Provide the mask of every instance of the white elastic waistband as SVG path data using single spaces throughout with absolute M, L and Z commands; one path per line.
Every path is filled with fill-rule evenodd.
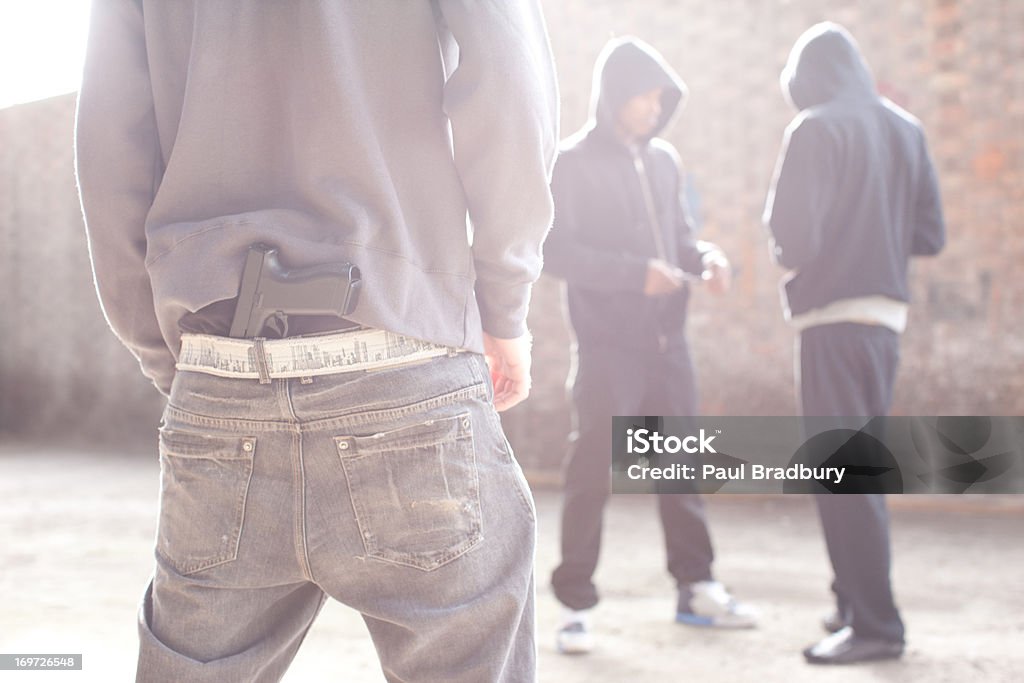
M 836 300 L 820 308 L 814 309 L 790 318 L 789 323 L 799 331 L 816 326 L 846 322 L 884 326 L 901 335 L 905 330 L 908 314 L 908 303 L 882 296 L 869 296 Z
M 200 372 L 222 377 L 256 379 L 265 384 L 274 378 L 301 378 L 378 369 L 416 362 L 445 355 L 455 355 L 459 350 L 381 330 L 361 329 L 330 334 L 269 340 L 263 339 L 240 339 L 198 334 L 183 334 L 177 370 Z

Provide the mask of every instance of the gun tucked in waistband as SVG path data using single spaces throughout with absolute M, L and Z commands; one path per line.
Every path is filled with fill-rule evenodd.
M 361 274 L 359 268 L 350 263 L 332 263 L 291 270 L 284 269 L 279 261 L 277 248 L 261 243 L 251 245 L 247 256 L 234 315 L 229 334 L 233 338 L 252 338 L 260 335 L 264 327 L 271 318 L 279 318 L 286 334 L 288 316 L 313 315 L 331 315 L 343 317 L 352 313 L 357 305 L 361 286 Z

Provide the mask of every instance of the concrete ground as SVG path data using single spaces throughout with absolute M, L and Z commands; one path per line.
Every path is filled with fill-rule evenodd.
M 589 656 L 565 657 L 554 652 L 553 636 L 559 612 L 546 582 L 557 559 L 558 493 L 542 490 L 537 494 L 540 540 L 537 560 L 540 681 L 545 683 L 689 681 L 843 681 L 958 682 L 967 681 L 1024 681 L 1024 497 L 893 499 L 894 584 L 908 628 L 908 651 L 901 661 L 823 670 L 804 664 L 798 650 L 821 635 L 819 620 L 829 607 L 827 562 L 812 503 L 801 497 L 714 497 L 709 500 L 719 578 L 762 611 L 762 627 L 747 632 L 710 632 L 673 624 L 674 592 L 666 573 L 653 501 L 644 496 L 616 496 L 609 507 L 603 557 L 597 579 L 605 597 L 596 613 L 599 647 Z M 83 672 L 0 672 L 0 681 L 131 681 L 134 673 L 136 603 L 151 570 L 151 552 L 157 512 L 158 468 L 154 453 L 145 450 L 115 454 L 0 442 L 0 653 L 84 653 Z M 325 608 L 284 680 L 291 683 L 343 680 L 352 683 L 381 683 L 383 679 L 359 615 L 333 602 Z

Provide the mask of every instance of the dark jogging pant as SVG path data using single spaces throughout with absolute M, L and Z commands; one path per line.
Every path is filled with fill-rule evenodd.
M 899 641 L 904 640 L 904 626 L 893 598 L 890 580 L 891 563 L 888 514 L 884 495 L 879 494 L 815 495 L 834 575 L 833 587 L 840 613 L 859 636 Z M 885 416 L 890 409 L 899 356 L 899 335 L 885 327 L 848 323 L 812 327 L 801 332 L 799 339 L 799 385 L 802 414 L 821 416 Z
M 576 354 L 576 373 L 573 388 L 575 430 L 566 466 L 561 534 L 562 561 L 552 575 L 553 590 L 560 602 L 572 609 L 587 609 L 598 603 L 598 593 L 592 579 L 600 554 L 604 507 L 610 491 L 610 480 L 612 415 L 684 416 L 695 414 L 697 406 L 694 371 L 685 340 L 679 340 L 662 351 L 643 352 L 606 346 L 581 347 Z M 698 494 L 663 494 L 656 497 L 665 538 L 668 570 L 679 585 L 710 579 L 713 554 L 702 501 Z

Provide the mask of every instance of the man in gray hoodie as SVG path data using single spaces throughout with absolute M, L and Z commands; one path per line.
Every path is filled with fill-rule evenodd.
M 77 120 L 77 170 L 97 289 L 108 323 L 169 401 L 160 435 L 161 493 L 155 572 L 140 609 L 138 681 L 271 681 L 280 679 L 328 595 L 362 612 L 388 680 L 454 682 L 535 680 L 533 565 L 535 519 L 532 498 L 494 412 L 522 401 L 530 387 L 527 305 L 552 211 L 548 180 L 557 140 L 557 90 L 539 1 L 331 2 L 324 0 L 246 3 L 146 0 L 105 0 L 95 3 Z M 256 242 L 273 246 L 286 269 L 361 273 L 361 295 L 346 316 L 297 317 L 321 302 L 300 300 L 283 306 L 276 325 L 240 334 L 231 332 L 234 307 L 269 301 L 238 297 L 247 252 Z
M 795 43 L 781 78 L 784 94 L 799 113 L 787 127 L 763 217 L 772 237 L 773 259 L 789 271 L 783 280 L 785 315 L 798 332 L 799 365 L 796 369 L 802 415 L 840 416 L 857 429 L 871 416 L 885 416 L 890 408 L 899 355 L 899 337 L 906 325 L 909 298 L 908 275 L 909 257 L 935 255 L 944 246 L 945 232 L 936 178 L 921 125 L 915 118 L 877 93 L 870 73 L 850 33 L 834 23 L 812 26 Z M 826 620 L 826 629 L 835 633 L 804 652 L 808 662 L 842 664 L 901 655 L 905 630 L 892 596 L 887 509 L 882 494 L 816 495 L 834 575 L 837 612 Z

